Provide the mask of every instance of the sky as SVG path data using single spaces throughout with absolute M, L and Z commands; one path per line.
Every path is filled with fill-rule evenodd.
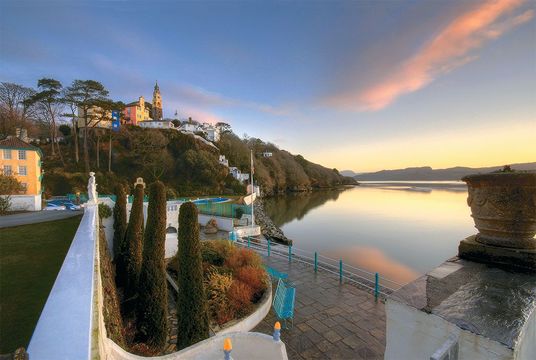
M 55 1 L 0 0 L 0 80 L 34 87 L 40 77 L 53 77 L 67 85 L 75 79 L 93 79 L 103 83 L 113 99 L 131 103 L 142 95 L 151 102 L 154 84 L 157 79 L 162 96 L 165 117 L 173 118 L 176 110 L 181 119 L 191 117 L 200 121 L 230 123 L 236 134 L 257 137 L 328 167 L 360 172 L 417 166 L 440 168 L 455 166 L 487 166 L 536 161 L 536 2 L 519 0 L 479 1 L 475 0 L 397 1 L 163 1 Z

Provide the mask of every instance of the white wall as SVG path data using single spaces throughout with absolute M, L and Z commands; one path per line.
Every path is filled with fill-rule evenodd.
M 9 195 L 11 199 L 11 206 L 10 210 L 15 211 L 39 211 L 42 209 L 42 205 L 41 194 L 37 195 Z M 3 195 L 1 197 L 5 199 L 6 195 Z
M 427 313 L 388 298 L 385 308 L 386 312 L 387 328 L 386 338 L 387 342 L 384 359 L 388 360 L 411 359 L 428 359 L 447 340 L 450 335 L 457 335 L 459 339 L 459 348 L 458 359 L 475 360 L 504 360 L 509 359 L 524 360 L 535 359 L 531 358 L 513 357 L 513 351 L 500 343 L 464 330 L 435 315 Z M 530 341 L 534 345 L 534 340 Z
M 199 214 L 198 219 L 200 225 L 205 226 L 210 219 L 215 219 L 219 230 L 228 231 L 233 231 L 234 227 L 233 223 L 234 219 L 232 218 L 214 216 L 202 214 Z

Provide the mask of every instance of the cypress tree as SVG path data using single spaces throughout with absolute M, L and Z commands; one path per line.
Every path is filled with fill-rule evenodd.
M 117 185 L 115 190 L 116 200 L 113 211 L 113 216 L 114 222 L 113 227 L 114 231 L 113 242 L 113 248 L 114 260 L 116 263 L 122 250 L 124 252 L 124 243 L 127 224 L 126 196 L 125 190 L 123 186 L 120 184 Z
M 199 237 L 198 212 L 195 204 L 188 202 L 180 206 L 179 219 L 178 244 L 178 288 L 179 288 L 177 305 L 178 331 L 177 348 L 180 350 L 209 337 L 208 305 L 203 284 L 203 276 L 201 250 L 201 245 Z
M 124 277 L 125 297 L 128 299 L 136 294 L 137 290 L 142 263 L 143 237 L 143 202 L 144 192 L 143 185 L 140 184 L 136 186 L 134 193 L 134 197 L 124 242 L 124 255 L 123 257 L 124 275 L 118 274 L 120 279 L 122 275 Z
M 137 324 L 142 340 L 156 349 L 162 349 L 166 342 L 168 329 L 167 322 L 167 287 L 165 273 L 165 265 L 164 261 L 165 253 L 166 223 L 166 189 L 162 182 L 157 181 L 150 186 L 147 224 L 144 236 L 143 259 L 138 291 L 139 295 Z

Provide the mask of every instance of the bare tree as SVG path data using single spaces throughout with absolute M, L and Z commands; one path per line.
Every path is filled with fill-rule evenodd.
M 16 84 L 7 82 L 0 82 L 0 137 L 5 137 L 9 135 L 14 135 L 16 127 L 17 128 L 29 127 L 34 114 L 35 107 L 27 101 L 36 93 L 33 89 Z

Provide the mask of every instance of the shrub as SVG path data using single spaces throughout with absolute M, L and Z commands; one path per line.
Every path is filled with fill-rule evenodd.
M 4 196 L 0 196 L 0 215 L 4 215 L 8 213 L 11 207 L 11 196 L 7 195 L 2 195 Z
M 21 183 L 12 175 L 7 175 L 0 172 L 0 195 L 9 195 L 18 194 L 24 191 L 24 189 Z
M 262 266 L 261 258 L 252 250 L 243 248 L 237 250 L 229 255 L 224 264 L 235 272 L 237 270 L 242 267 L 249 266 L 258 268 Z
M 117 185 L 115 193 L 116 197 L 116 201 L 114 207 L 113 215 L 114 221 L 113 227 L 114 231 L 113 240 L 113 249 L 114 259 L 117 260 L 119 255 L 120 251 L 124 250 L 125 246 L 125 237 L 127 225 L 126 197 L 126 194 L 123 185 Z
M 138 323 L 138 329 L 143 340 L 156 349 L 162 349 L 166 342 L 168 329 L 167 322 L 167 286 L 164 267 L 166 228 L 166 202 L 165 187 L 162 182 L 156 181 L 150 187 L 147 222 L 147 226 L 144 236 L 143 259 L 139 282 L 138 292 L 139 296 L 137 317 Z
M 126 231 L 124 245 L 124 250 L 120 250 L 121 258 L 116 267 L 119 283 L 125 287 L 125 294 L 127 298 L 135 295 L 137 291 L 140 272 L 142 264 L 143 218 L 143 203 L 144 191 L 142 185 L 137 185 L 134 191 L 134 197 L 128 224 Z
M 235 312 L 227 298 L 227 293 L 233 282 L 232 276 L 229 274 L 221 274 L 216 271 L 213 271 L 209 273 L 205 286 L 207 292 L 209 312 L 212 318 L 220 325 L 234 318 Z
M 178 286 L 179 290 L 178 295 L 177 306 L 178 330 L 177 349 L 180 350 L 209 337 L 208 306 L 203 283 L 203 276 L 201 250 L 201 246 L 199 238 L 198 211 L 196 205 L 188 201 L 180 206 L 179 219 L 178 244 Z
M 230 305 L 237 315 L 242 316 L 247 314 L 251 311 L 252 304 L 251 300 L 253 296 L 253 289 L 247 284 L 239 280 L 234 280 L 227 293 Z
M 250 286 L 253 291 L 254 298 L 251 300 L 258 300 L 266 289 L 267 288 L 266 277 L 266 273 L 264 269 L 256 267 L 250 266 L 246 266 L 236 270 L 234 275 L 235 279 L 239 280 Z
M 224 263 L 225 259 L 221 253 L 216 250 L 215 246 L 213 246 L 212 242 L 203 242 L 201 248 L 201 253 L 203 262 L 206 262 L 210 264 L 218 266 L 222 266 Z
M 104 219 L 109 218 L 112 214 L 112 210 L 108 205 L 103 203 L 99 203 L 98 205 L 99 217 L 101 220 Z

